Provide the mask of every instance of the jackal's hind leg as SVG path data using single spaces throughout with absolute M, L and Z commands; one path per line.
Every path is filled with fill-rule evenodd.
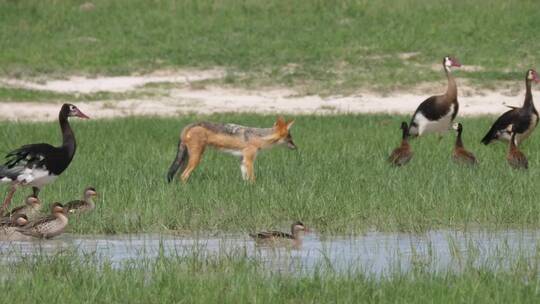
M 187 165 L 181 176 L 181 181 L 185 183 L 189 178 L 193 170 L 196 168 L 200 161 L 204 152 L 204 148 L 202 149 L 188 149 L 189 156 L 189 160 Z
M 246 149 L 243 153 L 241 169 L 243 178 L 244 180 L 248 180 L 252 182 L 256 181 L 255 180 L 254 168 L 253 164 L 255 160 L 257 149 Z

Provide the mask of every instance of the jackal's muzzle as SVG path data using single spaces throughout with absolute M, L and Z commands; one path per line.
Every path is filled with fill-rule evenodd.
M 296 144 L 291 140 L 293 139 L 287 139 L 286 143 L 288 148 L 292 150 L 298 149 L 297 148 Z

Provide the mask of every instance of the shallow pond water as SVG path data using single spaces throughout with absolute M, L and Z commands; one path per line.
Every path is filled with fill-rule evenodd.
M 85 235 L 65 234 L 53 240 L 39 241 L 22 241 L 0 242 L 0 262 L 9 262 L 17 260 L 24 256 L 39 254 L 51 255 L 69 250 L 81 255 L 92 254 L 103 260 L 109 261 L 116 267 L 121 267 L 125 262 L 153 259 L 159 256 L 160 252 L 167 256 L 213 255 L 238 254 L 259 260 L 271 271 L 295 273 L 310 273 L 321 267 L 343 273 L 360 271 L 368 275 L 383 275 L 389 273 L 409 271 L 414 265 L 420 265 L 431 271 L 458 271 L 467 265 L 491 268 L 495 270 L 507 268 L 519 258 L 529 260 L 537 258 L 540 230 L 479 230 L 470 231 L 436 230 L 419 234 L 370 232 L 357 236 L 328 236 L 320 237 L 316 234 L 307 234 L 300 248 L 260 246 L 256 244 L 244 234 L 230 234 L 217 237 L 192 236 L 192 237 L 150 234 L 116 235 Z

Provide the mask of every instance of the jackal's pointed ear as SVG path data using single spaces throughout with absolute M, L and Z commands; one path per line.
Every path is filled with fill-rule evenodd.
M 286 123 L 284 118 L 281 116 L 279 116 L 274 124 L 274 127 L 278 128 L 282 128 L 287 126 L 287 123 Z
M 295 119 L 291 120 L 288 122 L 287 123 L 287 130 L 289 130 L 294 123 L 296 121 L 294 120 Z

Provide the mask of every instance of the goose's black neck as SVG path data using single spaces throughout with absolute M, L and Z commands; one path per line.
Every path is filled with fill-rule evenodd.
M 61 129 L 63 141 L 62 148 L 66 150 L 68 154 L 70 161 L 75 153 L 76 147 L 76 143 L 75 136 L 71 127 L 68 120 L 68 115 L 65 111 L 61 111 L 59 115 L 59 122 Z
M 529 109 L 533 109 L 534 107 L 532 94 L 531 89 L 531 80 L 527 78 L 526 79 L 526 90 L 525 99 L 523 107 Z
M 458 128 L 457 133 L 456 143 L 456 147 L 458 147 L 463 148 L 462 135 L 462 129 L 460 128 Z
M 406 127 L 402 129 L 402 139 L 403 141 L 407 141 L 409 136 L 408 128 Z

